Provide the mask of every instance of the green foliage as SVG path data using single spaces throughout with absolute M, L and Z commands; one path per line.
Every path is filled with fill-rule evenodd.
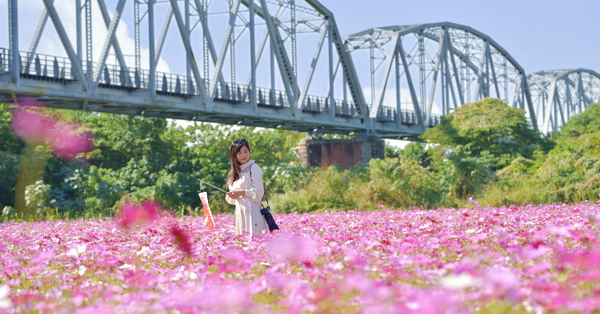
M 600 135 L 598 114 L 599 104 L 593 104 L 590 108 L 567 122 L 556 137 L 557 142 L 555 147 L 546 154 L 542 151 L 534 152 L 532 159 L 518 158 L 512 161 L 511 165 L 498 172 L 499 180 L 496 184 L 488 185 L 482 193 L 482 200 L 491 204 L 547 203 L 559 202 L 570 203 L 588 200 L 596 200 L 600 191 Z
M 18 170 L 19 156 L 25 147 L 25 143 L 12 131 L 11 124 L 11 118 L 12 116 L 7 105 L 3 104 L 0 104 L 0 178 L 3 178 L 0 181 L 0 208 L 4 208 L 6 206 L 14 207 L 14 196 Z
M 364 182 L 365 173 L 365 169 L 359 166 L 355 166 L 347 170 L 343 170 L 337 165 L 330 167 L 323 171 L 316 171 L 307 185 L 293 192 L 288 192 L 286 196 L 276 198 L 274 202 L 277 211 L 290 212 L 305 212 L 331 210 L 344 210 L 357 208 L 357 199 L 352 195 L 356 188 L 356 181 Z
M 18 167 L 19 161 L 19 156 L 13 153 L 4 151 L 0 151 L 0 178 L 2 178 L 0 181 L 0 207 L 4 208 L 5 206 L 9 206 L 14 207 L 14 198 L 15 188 L 17 180 Z
M 12 130 L 11 124 L 11 120 L 12 116 L 9 110 L 8 105 L 0 103 L 0 152 L 15 154 L 20 154 L 25 147 L 25 142 L 20 139 Z
M 443 162 L 434 164 L 434 169 L 436 169 L 440 178 L 440 186 L 442 190 L 446 191 L 449 198 L 464 199 L 473 195 L 486 181 L 494 179 L 494 172 L 491 166 L 495 164 L 496 158 L 485 151 L 479 156 L 474 156 L 473 152 L 466 146 L 457 146 L 448 151 Z
M 463 105 L 450 114 L 443 117 L 439 125 L 426 131 L 421 137 L 425 142 L 438 144 L 431 149 L 433 158 L 439 160 L 443 158 L 443 153 L 449 148 L 461 146 L 470 151 L 473 156 L 479 156 L 486 152 L 496 158 L 495 163 L 491 165 L 494 170 L 507 166 L 515 158 L 519 156 L 530 158 L 535 150 L 545 145 L 538 133 L 529 128 L 524 111 L 520 109 L 507 106 L 505 102 L 492 98 L 486 98 L 477 102 Z
M 438 205 L 442 200 L 436 174 L 421 166 L 415 159 L 401 158 L 372 159 L 367 168 L 356 166 L 346 170 L 342 170 L 337 166 L 333 166 L 323 171 L 315 171 L 305 186 L 292 192 L 276 196 L 274 209 L 281 212 L 302 212 L 336 210 L 343 210 L 359 208 L 372 210 L 384 206 L 388 208 L 405 208 L 422 206 L 431 207 Z
M 11 113 L 7 105 L 0 105 L 0 179 L 0 208 L 5 209 L 0 220 L 21 219 L 13 210 L 20 163 L 31 166 L 40 159 L 45 165 L 43 170 L 33 167 L 24 170 L 44 173 L 33 175 L 26 171 L 20 174 L 32 179 L 24 183 L 21 191 L 31 210 L 46 219 L 113 216 L 120 202 L 126 199 L 139 200 L 150 198 L 159 201 L 179 214 L 198 214 L 200 205 L 197 192 L 207 190 L 213 212 L 231 212 L 234 207 L 225 203 L 223 193 L 196 180 L 201 179 L 223 189 L 229 166 L 229 149 L 232 139 L 247 138 L 251 144 L 252 158 L 263 168 L 266 193 L 275 212 L 301 212 L 354 209 L 375 210 L 380 207 L 403 209 L 414 207 L 465 206 L 466 197 L 473 197 L 483 204 L 500 205 L 528 203 L 573 202 L 597 199 L 600 188 L 600 105 L 596 104 L 567 123 L 555 137 L 556 145 L 528 128 L 524 112 L 496 99 L 485 99 L 475 103 L 464 105 L 442 119 L 439 125 L 426 131 L 422 138 L 425 142 L 413 142 L 400 149 L 385 145 L 386 159 L 373 159 L 366 168 L 356 166 L 346 171 L 334 166 L 324 170 L 297 163 L 296 145 L 306 134 L 285 131 L 200 123 L 193 123 L 185 127 L 163 119 L 141 118 L 77 111 L 57 110 L 65 119 L 83 122 L 93 133 L 95 149 L 89 156 L 89 163 L 67 162 L 46 154 L 43 147 L 26 147 L 24 142 L 13 133 L 10 125 Z M 30 157 L 32 162 L 22 161 Z
M 561 138 L 568 138 L 577 137 L 583 134 L 600 132 L 600 101 L 599 103 L 591 104 L 589 108 L 588 108 L 580 114 L 572 117 L 561 127 L 559 132 L 556 137 L 560 139 Z
M 267 191 L 272 194 L 279 193 L 284 193 L 287 191 L 296 191 L 301 189 L 307 185 L 320 170 L 319 168 L 308 165 L 303 165 L 295 163 L 296 164 L 284 164 L 268 168 L 271 175 L 265 175 L 265 183 Z
M 392 145 L 388 144 L 389 143 L 384 143 L 384 157 L 387 158 L 396 158 L 400 156 L 400 153 L 401 149 Z
M 416 207 L 431 207 L 439 205 L 442 199 L 441 190 L 436 174 L 421 166 L 418 160 L 404 157 L 398 158 L 372 159 L 369 164 L 369 174 L 368 181 L 363 182 L 364 188 L 357 188 L 361 207 L 365 208 L 383 205 L 386 207 L 403 208 Z
M 448 197 L 460 200 L 472 196 L 478 191 L 482 189 L 484 184 L 495 179 L 495 171 L 510 165 L 513 160 L 520 157 L 531 158 L 536 150 L 546 149 L 550 146 L 548 142 L 542 139 L 539 134 L 528 127 L 524 110 L 508 107 L 505 102 L 498 99 L 486 98 L 471 104 L 466 104 L 458 108 L 454 112 L 443 117 L 439 125 L 426 131 L 421 138 L 431 145 L 427 150 L 431 160 L 431 167 L 438 172 L 441 178 L 443 188 L 447 191 Z
M 70 114 L 81 121 L 92 130 L 96 149 L 94 164 L 103 168 L 118 169 L 127 165 L 132 159 L 138 160 L 146 156 L 156 170 L 168 165 L 174 149 L 183 143 L 167 141 L 166 135 L 168 126 L 165 119 L 149 118 L 138 118 L 102 113 L 96 113 L 76 112 L 61 110 L 61 112 Z
M 29 191 L 28 198 L 38 211 L 51 212 L 54 217 L 82 217 L 91 215 L 108 216 L 114 215 L 116 207 L 125 198 L 136 200 L 149 198 L 161 201 L 166 208 L 177 208 L 179 212 L 198 213 L 197 208 L 201 206 L 197 193 L 202 190 L 209 192 L 212 210 L 216 212 L 232 211 L 232 206 L 225 203 L 223 194 L 208 186 L 200 185 L 198 179 L 204 180 L 218 187 L 225 188 L 225 178 L 229 168 L 229 148 L 232 140 L 238 138 L 248 138 L 252 146 L 252 158 L 264 168 L 267 189 L 272 184 L 275 191 L 279 191 L 291 184 L 292 179 L 278 180 L 274 172 L 285 172 L 286 167 L 293 169 L 296 157 L 294 149 L 304 134 L 278 130 L 266 130 L 247 127 L 235 127 L 202 123 L 194 123 L 184 127 L 163 119 L 133 117 L 80 111 L 52 110 L 63 119 L 82 122 L 92 132 L 95 149 L 89 156 L 88 163 L 65 162 L 52 156 L 44 158 L 41 169 L 32 169 L 43 174 L 23 183 L 22 192 Z M 3 179 L 0 183 L 0 207 L 14 207 L 15 188 L 25 144 L 13 133 L 10 125 L 11 113 L 7 106 L 1 104 L 0 111 L 0 173 Z M 41 191 L 36 181 L 44 179 L 40 183 L 45 187 L 43 195 L 34 196 L 35 191 Z M 30 155 L 39 149 L 32 146 Z
M 578 202 L 585 200 L 595 200 L 600 191 L 600 131 L 598 132 L 584 134 L 574 138 L 564 138 L 558 142 L 556 147 L 549 153 L 547 158 L 544 163 L 535 173 L 533 179 L 542 182 L 549 187 L 552 192 L 547 195 L 548 201 L 565 202 L 567 203 Z
M 28 185 L 25 190 L 25 196 L 26 206 L 30 207 L 33 212 L 42 213 L 48 209 L 48 207 L 44 205 L 50 197 L 50 186 L 44 183 L 40 180 L 31 185 Z
M 429 167 L 431 163 L 431 160 L 429 156 L 426 151 L 426 144 L 421 142 L 412 142 L 408 144 L 403 148 L 399 152 L 398 157 L 402 156 L 404 158 L 416 160 L 421 166 L 425 167 Z

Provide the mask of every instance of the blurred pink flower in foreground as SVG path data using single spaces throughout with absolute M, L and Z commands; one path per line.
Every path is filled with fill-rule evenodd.
M 140 203 L 135 203 L 128 200 L 121 204 L 118 211 L 119 225 L 125 228 L 129 228 L 135 225 L 141 225 L 161 220 L 162 216 L 164 216 L 163 211 L 162 204 L 156 201 L 145 200 Z M 173 237 L 178 248 L 187 254 L 192 254 L 192 245 L 189 235 L 180 227 L 174 222 L 169 229 L 169 232 Z
M 172 234 L 179 249 L 189 255 L 192 253 L 192 245 L 189 237 L 182 228 L 176 225 L 173 225 L 170 230 Z
M 39 102 L 34 99 L 16 108 L 13 113 L 12 126 L 15 133 L 25 141 L 48 146 L 54 153 L 58 157 L 64 160 L 71 161 L 79 161 L 77 154 L 89 151 L 93 145 L 92 137 L 90 131 L 85 131 L 79 123 L 63 121 L 59 116 L 48 113 Z
M 120 220 L 119 219 L 119 224 L 124 227 L 127 228 L 137 224 L 141 224 L 154 221 L 160 218 L 159 214 L 162 207 L 160 203 L 151 201 L 144 201 L 139 204 L 133 203 L 129 201 L 125 201 L 125 202 L 121 204 L 118 215 Z
M 280 238 L 270 241 L 269 246 L 270 249 L 275 255 L 284 260 L 295 261 L 297 262 L 310 261 L 317 255 L 317 248 L 319 247 L 319 243 L 311 237 L 306 237 L 299 235 L 287 235 Z
M 489 295 L 505 297 L 510 301 L 514 303 L 519 301 L 518 291 L 520 284 L 519 279 L 509 268 L 501 267 L 493 267 L 488 269 L 483 278 L 483 288 Z

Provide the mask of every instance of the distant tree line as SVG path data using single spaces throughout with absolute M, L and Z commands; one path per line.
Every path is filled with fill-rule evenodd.
M 555 134 L 547 139 L 530 128 L 524 110 L 510 107 L 498 99 L 487 98 L 477 102 L 463 105 L 444 117 L 439 125 L 426 131 L 420 138 L 421 142 L 414 142 L 401 149 L 386 146 L 386 159 L 373 159 L 367 167 L 356 166 L 344 171 L 335 165 L 325 170 L 299 164 L 295 149 L 305 134 L 290 131 L 193 123 L 185 127 L 164 119 L 135 117 L 79 111 L 53 110 L 67 120 L 81 121 L 93 136 L 94 148 L 76 161 L 67 161 L 50 155 L 42 147 L 30 150 L 46 161 L 38 181 L 28 183 L 25 193 L 26 204 L 42 218 L 113 216 L 119 203 L 127 199 L 133 200 L 154 199 L 180 214 L 196 214 L 200 205 L 197 194 L 201 190 L 208 190 L 214 212 L 230 212 L 233 208 L 224 202 L 222 193 L 208 186 L 199 185 L 198 178 L 223 188 L 229 167 L 228 150 L 231 140 L 238 138 L 248 138 L 252 146 L 252 157 L 263 167 L 268 196 L 274 210 L 281 212 L 299 212 L 354 209 L 373 210 L 384 207 L 401 209 L 468 206 L 467 198 L 477 199 L 480 204 L 501 205 L 528 203 L 577 202 L 597 199 L 600 192 L 600 104 L 595 104 L 578 116 L 574 117 Z M 14 209 L 18 173 L 27 145 L 11 128 L 12 110 L 6 105 L 0 105 L 0 206 L 3 220 L 19 218 Z

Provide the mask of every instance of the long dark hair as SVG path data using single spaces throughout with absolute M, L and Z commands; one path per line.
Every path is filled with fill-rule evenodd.
M 245 146 L 250 152 L 250 146 L 246 139 L 237 139 L 232 142 L 230 149 L 230 157 L 231 169 L 227 175 L 226 184 L 227 188 L 234 182 L 240 178 L 240 171 L 241 173 L 240 165 L 237 159 L 237 153 Z

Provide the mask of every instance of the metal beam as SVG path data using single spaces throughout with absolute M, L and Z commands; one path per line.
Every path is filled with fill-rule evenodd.
M 400 40 L 400 37 L 397 33 L 393 35 L 391 42 L 394 43 L 389 47 L 387 52 L 385 56 L 383 68 L 384 72 L 382 75 L 382 79 L 379 87 L 376 91 L 376 95 L 375 100 L 369 113 L 369 118 L 376 118 L 378 113 L 379 108 L 383 107 L 383 102 L 385 97 L 386 89 L 391 71 L 393 63 L 394 57 L 396 56 L 396 52 L 398 48 L 398 41 Z
M 323 28 L 321 34 L 319 41 L 317 44 L 310 67 L 308 73 L 303 92 L 301 94 L 298 100 L 297 106 L 301 108 L 304 106 L 305 100 L 307 96 L 310 85 L 314 74 L 323 45 L 327 35 L 327 28 Z
M 37 26 L 28 51 L 29 52 L 25 69 L 29 69 L 35 53 L 39 44 L 40 39 L 48 19 L 48 15 L 46 9 L 44 8 Z
M 203 34 L 203 38 L 206 42 L 208 50 L 210 54 L 213 63 L 214 65 L 217 61 L 219 57 L 217 53 L 210 29 L 208 24 L 207 15 L 203 13 L 204 8 L 200 0 L 194 0 L 201 25 L 202 25 Z M 220 71 L 216 72 L 218 80 L 223 84 L 225 84 L 224 77 Z M 209 76 L 205 76 L 205 79 L 209 79 Z M 235 0 L 239 4 L 239 0 Z
M 438 45 L 438 50 L 436 55 L 436 59 L 434 67 L 433 74 L 432 83 L 430 91 L 430 97 L 426 107 L 425 123 L 428 127 L 429 123 L 437 84 L 437 77 L 439 73 L 442 60 L 442 54 L 445 49 L 445 37 L 446 29 L 442 27 L 443 33 L 439 38 Z
M 115 55 L 120 66 L 122 70 L 126 73 L 125 77 L 126 81 L 125 84 L 128 86 L 132 86 L 131 78 L 128 73 L 128 67 L 118 40 L 113 40 L 112 46 L 115 52 Z M 107 29 L 110 29 L 110 25 L 111 21 L 110 16 L 105 4 L 105 0 L 98 0 L 98 4 L 105 23 Z
M 115 14 L 112 19 L 109 26 L 108 25 L 107 34 L 105 40 L 104 45 L 101 51 L 100 58 L 98 62 L 94 71 L 93 81 L 96 85 L 99 83 L 101 72 L 104 67 L 105 66 L 109 51 L 112 46 L 115 39 L 116 30 L 119 22 L 121 18 L 124 7 L 127 1 L 125 0 L 119 0 L 116 9 Z M 103 0 L 98 0 L 99 3 L 103 2 Z
M 88 81 L 78 61 L 78 57 L 73 48 L 68 37 L 56 10 L 53 4 L 53 0 L 43 0 L 47 11 L 56 29 L 58 35 L 69 58 L 71 62 L 71 66 L 74 67 L 78 78 L 84 90 L 90 90 Z
M 170 27 L 171 22 L 173 15 L 172 7 L 169 7 L 166 15 L 165 18 L 160 36 L 159 35 L 158 45 L 157 45 L 154 57 L 156 63 L 158 63 L 164 47 L 164 44 L 166 40 L 168 31 Z
M 343 70 L 344 76 L 353 100 L 356 109 L 360 118 L 364 120 L 365 123 L 369 122 L 366 115 L 367 112 L 366 103 L 353 61 L 350 55 L 346 50 L 335 21 L 335 18 L 333 14 L 317 0 L 306 0 L 306 2 L 312 5 L 314 9 L 321 13 L 328 18 L 332 26 L 332 40 L 336 49 Z
M 423 129 L 427 128 L 423 122 L 423 117 L 420 109 L 419 102 L 413 82 L 411 77 L 410 70 L 408 66 L 404 50 L 401 39 L 398 43 L 398 51 L 399 51 L 409 87 L 409 89 L 411 96 L 415 113 L 417 117 L 418 123 Z
M 206 95 L 205 85 L 199 71 L 190 41 L 190 37 L 186 37 L 185 26 L 183 19 L 176 0 L 170 0 L 174 15 L 176 21 L 178 26 L 181 37 L 182 42 L 186 51 L 187 56 L 191 62 L 190 66 L 196 82 L 198 87 L 198 91 L 202 99 L 204 99 Z
M 224 40 L 224 44 L 222 47 L 215 66 L 215 72 L 213 78 L 211 79 L 208 93 L 211 97 L 215 97 L 217 78 L 222 75 L 222 69 L 225 62 L 226 55 L 230 45 L 235 45 L 231 41 L 231 35 L 234 30 L 240 5 L 240 0 L 235 0 L 231 6 L 229 14 L 229 20 L 227 29 L 225 33 Z
M 299 115 L 302 109 L 297 106 L 296 98 L 299 96 L 298 88 L 296 83 L 297 79 L 294 75 L 294 70 L 287 55 L 283 41 L 275 24 L 268 12 L 268 9 L 265 0 L 260 0 L 263 14 L 269 32 L 271 36 L 271 41 L 279 68 L 281 76 L 284 82 L 286 93 L 288 97 L 288 102 L 293 105 L 293 111 L 294 115 Z
M 21 64 L 19 51 L 18 22 L 18 0 L 9 0 L 9 33 L 10 41 L 9 39 L 10 51 L 10 63 L 11 79 L 15 84 L 19 84 L 20 78 L 21 68 Z

